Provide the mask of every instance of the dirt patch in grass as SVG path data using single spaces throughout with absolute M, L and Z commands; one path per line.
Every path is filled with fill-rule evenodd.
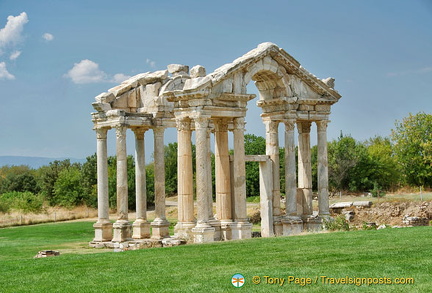
M 361 208 L 351 207 L 344 210 L 354 211 L 354 217 L 349 224 L 359 226 L 366 222 L 374 222 L 378 225 L 384 224 L 394 226 L 402 226 L 403 222 L 402 221 L 404 217 L 415 217 L 426 218 L 432 221 L 432 201 L 387 201 L 383 202 L 377 202 L 373 204 L 371 208 Z

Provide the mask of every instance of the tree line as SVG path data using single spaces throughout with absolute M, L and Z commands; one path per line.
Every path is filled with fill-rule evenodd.
M 375 197 L 386 191 L 393 191 L 406 186 L 432 188 L 432 115 L 421 112 L 415 115 L 411 114 L 401 121 L 396 121 L 394 129 L 389 137 L 378 136 L 364 141 L 359 141 L 348 135 L 341 134 L 337 139 L 328 142 L 328 155 L 329 189 L 332 194 L 343 191 L 348 192 L 371 192 Z M 78 205 L 97 206 L 97 159 L 95 154 L 86 158 L 86 163 L 72 163 L 68 160 L 56 161 L 36 169 L 25 166 L 4 166 L 0 168 L 0 212 L 6 212 L 13 208 L 25 211 L 39 211 L 45 203 L 54 206 L 74 207 Z M 173 195 L 177 193 L 177 143 L 170 143 L 165 148 L 166 195 Z M 259 196 L 259 170 L 258 163 L 246 161 L 246 188 L 247 196 Z M 250 155 L 265 154 L 265 138 L 246 133 L 245 138 L 245 154 Z M 116 156 L 109 156 L 108 164 L 109 203 L 113 209 L 116 204 Z M 128 156 L 127 160 L 128 168 L 129 206 L 132 210 L 135 206 L 135 164 L 133 156 Z M 151 205 L 154 200 L 154 163 L 149 163 L 146 167 L 147 201 Z M 317 146 L 313 146 L 311 150 L 313 189 L 317 191 Z M 285 171 L 284 156 L 284 148 L 280 148 L 281 192 L 283 196 L 285 187 L 284 176 Z M 213 173 L 213 194 L 215 194 L 214 155 L 212 155 Z M 195 158 L 195 146 L 192 146 L 193 158 Z

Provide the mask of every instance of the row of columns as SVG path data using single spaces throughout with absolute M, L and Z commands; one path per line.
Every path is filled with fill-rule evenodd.
M 216 211 L 217 219 L 214 218 L 213 211 L 211 176 L 210 131 L 209 125 L 210 117 L 203 116 L 193 118 L 185 117 L 177 119 L 178 141 L 178 203 L 179 215 L 178 222 L 175 228 L 176 235 L 183 237 L 193 237 L 195 242 L 206 242 L 222 238 L 227 239 L 250 238 L 251 230 L 251 225 L 248 221 L 246 210 L 245 167 L 244 152 L 244 118 L 237 118 L 233 120 L 234 147 L 233 178 L 231 175 L 228 142 L 228 119 L 214 119 L 215 131 L 215 160 L 216 182 Z M 193 119 L 196 136 L 196 185 L 197 215 L 196 226 L 194 221 L 192 155 L 191 148 L 191 125 Z
M 246 193 L 244 141 L 245 122 L 243 117 L 228 120 L 228 118 L 213 119 L 215 131 L 216 211 L 217 219 L 213 219 L 212 198 L 209 116 L 199 116 L 192 119 L 188 117 L 177 119 L 178 149 L 178 222 L 175 228 L 176 235 L 184 237 L 193 237 L 195 242 L 207 242 L 219 237 L 226 239 L 237 239 L 250 238 L 252 225 L 248 221 L 246 210 Z M 109 128 L 96 128 L 97 136 L 98 215 L 98 221 L 94 224 L 95 232 L 95 241 L 108 241 L 121 242 L 132 238 L 141 239 L 150 237 L 150 225 L 152 229 L 151 238 L 159 239 L 169 236 L 168 229 L 169 223 L 166 219 L 165 208 L 164 127 L 154 127 L 155 189 L 155 219 L 151 224 L 147 221 L 144 136 L 146 128 L 134 128 L 135 137 L 136 195 L 136 219 L 132 226 L 132 235 L 128 215 L 127 157 L 126 148 L 126 126 L 120 125 L 116 128 L 117 177 L 117 220 L 113 225 L 109 220 L 107 146 L 107 132 Z M 312 183 L 310 137 L 311 121 L 284 120 L 285 128 L 285 154 L 286 216 L 282 217 L 280 207 L 280 183 L 278 127 L 280 121 L 267 117 L 263 119 L 266 127 L 266 153 L 273 163 L 272 167 L 273 181 L 272 188 L 274 234 L 282 235 L 282 223 L 284 219 L 299 219 L 312 215 Z M 328 200 L 327 121 L 316 121 L 318 137 L 318 174 L 319 216 L 329 216 Z M 196 133 L 196 183 L 197 217 L 195 221 L 194 213 L 191 126 L 192 120 Z M 228 142 L 228 122 L 233 122 L 234 150 L 234 157 L 231 171 Z M 296 178 L 296 167 L 294 129 L 297 123 L 298 133 L 298 175 Z M 218 228 L 223 234 L 218 236 Z
M 128 218 L 128 186 L 127 163 L 126 136 L 127 126 L 120 125 L 115 128 L 116 134 L 117 178 L 116 193 L 117 191 L 117 218 L 114 224 L 110 224 L 109 215 L 108 176 L 107 145 L 107 133 L 110 128 L 97 128 L 97 165 L 98 213 L 98 221 L 94 224 L 95 232 L 94 242 L 103 242 L 107 241 L 120 242 L 132 239 L 142 239 L 150 237 L 150 225 L 152 228 L 152 238 L 159 239 L 169 236 L 169 223 L 166 219 L 165 210 L 165 194 L 164 131 L 164 127 L 157 127 L 153 129 L 154 134 L 155 164 L 155 220 L 150 224 L 147 220 L 147 200 L 146 185 L 144 134 L 147 128 L 134 128 L 135 138 L 135 175 L 136 197 L 136 217 L 135 222 L 131 225 Z

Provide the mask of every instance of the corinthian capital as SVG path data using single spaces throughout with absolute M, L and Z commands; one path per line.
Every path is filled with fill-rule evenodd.
M 326 131 L 329 121 L 327 120 L 319 120 L 321 121 L 316 121 L 317 128 L 318 132 L 321 132 Z
M 176 126 L 178 131 L 190 131 L 191 127 L 191 123 L 189 118 L 180 118 L 176 119 Z
M 300 133 L 310 133 L 311 127 L 311 122 L 309 121 L 303 121 L 301 122 L 297 122 L 297 126 L 299 134 Z
M 95 129 L 96 133 L 97 139 L 105 139 L 107 138 L 107 134 L 108 128 L 97 128 Z
M 194 118 L 195 126 L 195 128 L 198 129 L 208 128 L 209 122 L 209 117 L 204 116 L 200 116 L 196 118 Z
M 242 117 L 238 118 L 236 118 L 233 120 L 234 124 L 234 129 L 239 130 L 245 130 L 245 125 L 246 123 L 244 118 Z

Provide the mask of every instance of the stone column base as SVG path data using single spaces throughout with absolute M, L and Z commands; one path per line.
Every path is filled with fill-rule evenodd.
M 220 221 L 221 227 L 220 226 L 221 232 L 221 240 L 223 241 L 230 240 L 232 239 L 232 235 L 231 226 L 233 222 L 231 221 L 233 220 L 222 220 Z
M 219 220 L 213 219 L 209 221 L 210 227 L 211 225 L 214 229 L 215 227 L 214 241 L 221 241 L 222 237 L 221 232 L 221 222 Z
M 303 219 L 304 225 L 304 229 L 310 232 L 318 232 L 322 231 L 322 219 L 319 217 L 307 217 Z
M 154 239 L 161 239 L 170 237 L 169 232 L 169 227 L 170 223 L 166 220 L 159 219 L 155 219 L 151 224 L 152 230 L 152 234 L 151 238 Z
M 95 237 L 92 242 L 100 242 L 111 241 L 113 237 L 113 230 L 112 232 L 113 224 L 108 220 L 103 220 L 95 223 L 93 226 L 95 230 Z
M 131 224 L 126 220 L 118 220 L 113 224 L 114 236 L 111 242 L 123 242 L 131 240 Z
M 196 225 L 196 223 L 194 222 L 177 222 L 176 226 L 174 227 L 175 237 L 183 239 L 189 242 L 192 240 L 193 240 L 193 235 L 192 230 Z
M 282 217 L 278 216 L 275 216 L 273 220 L 274 237 L 275 236 L 282 236 L 283 234 L 283 228 Z
M 252 223 L 246 222 L 234 222 L 230 225 L 231 229 L 231 233 L 232 237 L 233 240 L 238 239 L 248 239 L 252 238 Z
M 133 233 L 132 238 L 135 239 L 143 239 L 150 238 L 150 223 L 145 220 L 143 220 L 139 219 L 135 221 L 132 226 Z
M 288 216 L 283 219 L 282 218 L 283 230 L 283 236 L 289 236 L 301 234 L 303 231 L 303 222 L 299 217 L 293 216 Z
M 193 228 L 192 232 L 194 236 L 194 243 L 201 243 L 214 242 L 215 228 L 208 225 L 202 224 L 202 226 L 201 227 L 199 223 L 198 225 Z

